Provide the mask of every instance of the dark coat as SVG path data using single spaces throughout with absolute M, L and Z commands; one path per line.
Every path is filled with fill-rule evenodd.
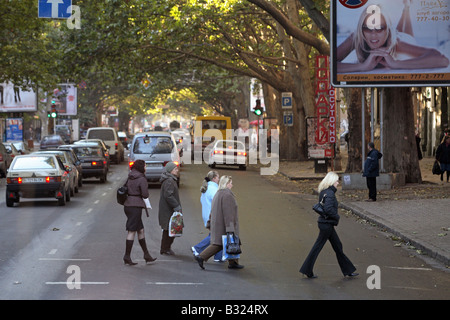
M 179 192 L 177 184 L 177 178 L 173 175 L 169 173 L 163 172 L 160 179 L 161 185 L 160 197 L 159 206 L 159 224 L 163 230 L 168 230 L 169 226 L 169 221 L 171 217 L 174 212 L 181 212 L 182 208 L 179 196 Z
M 143 198 L 149 198 L 148 184 L 147 180 L 144 174 L 136 170 L 133 169 L 129 172 L 127 185 L 128 189 L 128 197 L 123 206 L 134 207 L 145 207 L 145 202 L 144 204 Z
M 324 198 L 323 205 L 325 213 L 325 217 L 321 215 L 319 216 L 318 221 L 320 223 L 328 223 L 337 226 L 339 222 L 340 217 L 338 213 L 338 202 L 335 194 L 337 190 L 334 186 L 331 186 L 326 189 L 321 191 L 319 195 L 319 202 Z
M 379 176 L 379 159 L 383 158 L 382 157 L 382 154 L 377 150 L 376 149 L 372 149 L 368 154 L 367 158 L 364 163 L 364 168 L 363 177 L 375 177 Z
M 239 235 L 238 207 L 234 195 L 230 189 L 224 188 L 217 191 L 213 199 L 211 206 L 211 235 L 210 244 L 222 245 L 222 235 L 226 235 L 228 232 L 232 232 L 238 236 Z
M 439 145 L 436 151 L 436 158 L 440 163 L 449 164 L 450 164 L 450 145 L 446 145 L 445 141 Z

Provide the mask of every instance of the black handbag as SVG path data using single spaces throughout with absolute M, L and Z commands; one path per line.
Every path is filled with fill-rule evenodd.
M 128 178 L 124 185 L 118 188 L 117 191 L 117 203 L 121 205 L 125 205 L 124 204 L 128 197 L 128 188 L 127 186 Z
M 241 254 L 240 241 L 238 236 L 233 233 L 227 233 L 227 238 L 226 253 L 235 255 L 236 254 Z
M 325 218 L 326 218 L 325 211 L 323 205 L 324 199 L 326 195 L 325 193 L 321 201 L 315 204 L 312 208 L 314 211 Z
M 442 173 L 438 160 L 435 160 L 434 164 L 432 168 L 432 173 L 435 175 L 441 175 Z

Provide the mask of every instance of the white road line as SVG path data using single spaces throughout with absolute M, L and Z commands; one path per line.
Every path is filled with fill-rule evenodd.
M 53 249 L 47 254 L 52 255 L 54 255 L 57 251 L 57 249 Z
M 66 235 L 64 238 L 64 240 L 68 240 L 73 237 L 72 236 L 72 235 Z
M 106 196 L 108 194 L 106 192 L 102 194 L 102 196 Z
M 91 259 L 87 258 L 39 258 L 40 261 L 91 261 Z
M 83 225 L 81 224 L 84 222 L 78 222 L 74 225 L 77 226 Z
M 89 213 L 94 209 L 90 208 L 85 212 L 87 213 Z
M 74 285 L 80 284 L 78 285 L 106 285 L 110 283 L 108 282 L 45 282 L 45 284 L 50 285 L 65 285 L 69 284 Z
M 94 204 L 98 204 L 100 200 L 96 200 L 94 203 Z
M 423 268 L 407 267 L 401 267 L 385 266 L 388 268 L 402 270 L 408 270 L 425 271 L 432 271 L 432 269 L 430 268 Z
M 183 282 L 146 282 L 146 284 L 153 285 L 202 285 L 205 283 L 201 283 Z

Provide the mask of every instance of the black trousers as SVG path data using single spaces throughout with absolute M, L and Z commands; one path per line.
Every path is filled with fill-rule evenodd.
M 316 260 L 320 252 L 325 244 L 327 240 L 331 242 L 332 247 L 336 254 L 337 260 L 343 274 L 348 275 L 357 270 L 356 268 L 344 253 L 342 244 L 337 234 L 333 225 L 328 223 L 317 223 L 320 231 L 318 237 L 306 259 L 300 269 L 300 272 L 306 275 L 313 275 L 313 268 Z
M 376 177 L 366 177 L 367 186 L 369 190 L 369 199 L 375 200 L 376 201 L 377 194 L 376 181 Z
M 175 238 L 174 237 L 170 237 L 169 234 L 168 230 L 163 230 L 162 234 L 161 245 L 161 251 L 167 251 L 171 250 L 171 246 Z

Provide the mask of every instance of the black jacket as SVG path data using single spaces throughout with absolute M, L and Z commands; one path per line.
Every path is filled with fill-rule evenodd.
M 379 176 L 379 159 L 383 158 L 382 157 L 382 154 L 377 150 L 376 149 L 372 149 L 368 154 L 367 158 L 364 163 L 364 168 L 363 177 L 375 177 Z
M 339 222 L 340 217 L 338 213 L 338 202 L 335 194 L 337 190 L 334 186 L 330 186 L 330 187 L 326 189 L 321 191 L 319 195 L 319 202 L 324 198 L 323 205 L 325 213 L 325 216 L 319 216 L 318 221 L 320 223 L 329 223 L 337 226 Z
M 445 141 L 438 146 L 438 147 L 436 151 L 436 158 L 440 163 L 449 164 L 450 164 L 450 145 L 446 145 Z

